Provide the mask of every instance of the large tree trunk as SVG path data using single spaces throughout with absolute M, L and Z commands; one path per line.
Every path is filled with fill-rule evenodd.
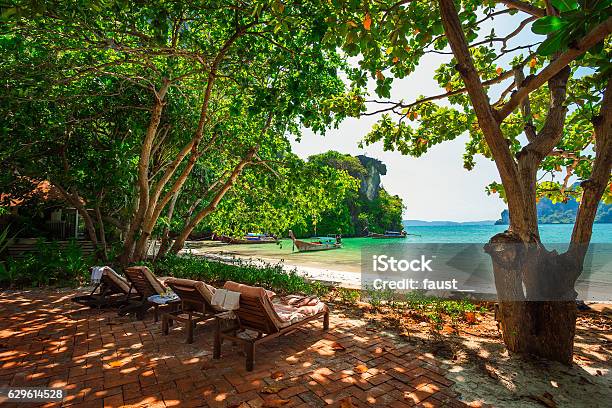
M 571 366 L 573 355 L 573 347 L 577 312 L 575 301 L 543 301 L 539 302 L 525 301 L 520 302 L 500 301 L 499 306 L 499 319 L 504 341 L 509 351 L 522 354 L 531 354 L 551 360 L 560 362 Z
M 202 152 L 199 148 L 204 135 L 205 128 L 209 121 L 209 108 L 212 92 L 220 65 L 233 44 L 242 36 L 251 25 L 237 27 L 236 31 L 225 42 L 218 52 L 212 63 L 208 74 L 204 97 L 201 108 L 199 121 L 192 139 L 178 154 L 161 178 L 151 190 L 147 184 L 147 198 L 145 202 L 145 207 L 138 221 L 136 228 L 140 230 L 140 235 L 137 241 L 130 242 L 131 249 L 129 258 L 132 262 L 142 260 L 146 255 L 146 250 L 152 232 L 160 215 L 175 194 L 179 193 L 190 174 Z M 189 158 L 185 167 L 166 193 L 162 194 L 165 186 L 169 183 L 182 162 L 189 153 Z M 210 140 L 209 146 L 214 143 L 215 137 Z
M 138 180 L 137 184 L 138 194 L 138 203 L 133 217 L 130 223 L 130 227 L 125 238 L 123 252 L 120 258 L 121 265 L 126 265 L 133 260 L 132 258 L 137 236 L 149 204 L 149 193 L 150 189 L 149 176 L 149 162 L 156 135 L 161 121 L 163 108 L 165 103 L 165 98 L 171 82 L 167 78 L 163 78 L 162 87 L 154 92 L 155 99 L 146 133 L 143 142 L 141 149 L 138 167 Z
M 228 179 L 215 195 L 209 204 L 195 215 L 187 224 L 181 232 L 176 238 L 169 252 L 177 254 L 183 247 L 188 237 L 195 228 L 202 220 L 216 209 L 224 196 L 234 185 L 237 181 L 243 170 L 250 163 L 257 152 L 259 146 L 251 148 L 241 160 L 234 168 Z
M 536 240 L 526 243 L 510 231 L 494 236 L 484 248 L 491 255 L 499 305 L 497 318 L 500 322 L 504 342 L 510 352 L 532 354 L 566 364 L 571 364 L 572 360 L 576 317 L 576 293 L 574 289 L 575 277 L 579 275 L 575 269 L 577 264 L 564 254 L 560 255 L 553 251 L 549 252 Z
M 609 34 L 612 26 L 612 19 L 607 20 L 576 41 L 570 49 L 555 56 L 549 65 L 528 81 L 523 80 L 522 68 L 515 68 L 516 90 L 505 104 L 498 109 L 493 108 L 472 59 L 455 4 L 452 0 L 439 0 L 441 16 L 446 35 L 457 62 L 456 68 L 461 75 L 487 144 L 495 161 L 504 187 L 510 213 L 510 230 L 492 238 L 485 248 L 492 258 L 497 292 L 500 305 L 499 313 L 505 342 L 511 352 L 530 353 L 568 364 L 572 361 L 576 314 L 574 283 L 581 272 L 598 203 L 609 179 L 612 162 L 612 144 L 609 133 L 612 122 L 612 99 L 609 82 L 602 103 L 601 115 L 594 122 L 597 141 L 596 156 L 591 178 L 583 184 L 584 192 L 569 251 L 561 255 L 544 250 L 539 238 L 535 196 L 537 171 L 542 161 L 558 143 L 562 136 L 567 109 L 565 105 L 567 82 L 570 73 L 569 64 Z M 550 90 L 550 106 L 546 120 L 538 135 L 528 119 L 525 130 L 529 143 L 514 159 L 501 130 L 501 122 L 519 106 L 525 116 L 530 112 L 529 94 L 547 82 Z M 547 6 L 547 15 L 555 11 Z
M 160 247 L 156 256 L 156 258 L 163 258 L 167 253 L 170 247 L 170 224 L 172 220 L 175 206 L 179 195 L 180 195 L 180 191 L 176 192 L 170 203 L 168 211 L 168 225 L 163 229 L 161 240 Z

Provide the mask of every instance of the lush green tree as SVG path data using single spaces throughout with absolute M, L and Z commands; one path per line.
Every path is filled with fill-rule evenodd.
M 345 172 L 328 167 L 322 167 L 303 161 L 292 154 L 287 156 L 279 163 L 270 162 L 265 165 L 273 166 L 273 172 L 261 172 L 247 171 L 239 183 L 239 188 L 234 189 L 226 198 L 217 210 L 203 226 L 216 233 L 233 236 L 241 236 L 247 232 L 268 233 L 283 235 L 291 228 L 307 228 L 311 226 L 312 219 L 324 217 L 325 212 L 341 208 L 346 195 L 357 190 L 359 183 Z
M 366 138 L 365 143 L 383 142 L 386 149 L 396 149 L 405 154 L 419 156 L 432 146 L 468 133 L 465 163 L 467 169 L 474 167 L 473 155 L 482 154 L 495 162 L 502 182 L 489 187 L 491 193 L 499 193 L 508 203 L 510 218 L 509 230 L 492 238 L 486 248 L 493 260 L 504 340 L 511 351 L 532 353 L 567 363 L 571 363 L 576 314 L 574 285 L 582 270 L 598 203 L 601 199 L 609 200 L 612 159 L 612 91 L 609 35 L 612 30 L 610 1 L 550 0 L 546 1 L 502 0 L 488 2 L 441 0 L 437 2 L 421 1 L 334 2 L 326 22 L 331 28 L 324 37 L 331 47 L 342 47 L 350 56 L 361 56 L 357 69 L 362 75 L 354 84 L 365 89 L 369 74 L 376 82 L 376 92 L 383 100 L 375 100 L 371 106 L 354 93 L 338 103 L 338 110 L 366 115 L 387 112 Z M 538 196 L 580 196 L 580 204 L 568 252 L 560 254 L 546 250 L 539 237 L 536 203 Z M 453 58 L 438 68 L 433 77 L 446 92 L 399 101 L 389 100 L 393 79 L 408 77 L 427 54 L 446 54 Z M 557 174 L 555 179 L 541 183 L 540 174 Z M 582 180 L 579 188 L 570 188 L 572 175 Z M 481 27 L 495 20 L 490 32 L 480 33 Z M 508 33 L 500 33 L 500 27 L 510 27 Z
M 245 168 L 273 159 L 287 149 L 286 138 L 298 134 L 302 124 L 319 133 L 338 119 L 323 102 L 326 98 L 341 94 L 345 88 L 337 73 L 343 62 L 334 52 L 321 48 L 322 27 L 317 17 L 320 10 L 311 5 L 261 1 L 229 4 L 162 1 L 140 3 L 91 1 L 76 5 L 59 2 L 43 3 L 25 1 L 3 9 L 2 53 L 10 62 L 4 66 L 7 90 L 5 112 L 15 120 L 3 130 L 14 137 L 6 151 L 23 152 L 28 141 L 28 124 L 47 145 L 37 156 L 46 158 L 44 166 L 32 166 L 21 172 L 29 177 L 49 178 L 79 209 L 92 239 L 96 239 L 95 224 L 85 206 L 103 200 L 97 196 L 109 184 L 116 184 L 122 191 L 104 194 L 112 203 L 100 205 L 100 218 L 110 219 L 123 228 L 123 262 L 142 259 L 160 218 L 168 225 L 185 186 L 189 185 L 194 168 L 207 173 L 209 186 L 185 200 L 198 202 L 171 249 L 177 252 L 191 231 L 217 207 L 227 192 L 236 184 Z M 105 131 L 116 150 L 91 148 L 91 143 L 82 143 L 81 129 L 75 133 L 66 111 L 74 113 L 93 138 Z M 108 165 L 110 159 L 124 176 L 109 181 L 108 173 L 86 171 Z M 56 147 L 69 151 L 61 165 L 49 158 Z M 91 124 L 87 110 L 97 117 L 99 123 Z M 72 133 L 74 144 L 67 146 L 66 135 Z
M 334 234 L 339 233 L 351 236 L 361 236 L 370 232 L 382 233 L 387 230 L 401 230 L 404 205 L 400 197 L 389 195 L 383 187 L 377 186 L 377 193 L 375 197 L 368 197 L 367 192 L 362 190 L 370 171 L 362 163 L 358 157 L 333 151 L 310 156 L 308 162 L 322 168 L 331 168 L 345 172 L 361 187 L 357 190 L 347 192 L 342 203 L 335 207 L 330 209 L 311 221 L 316 221 L 316 230 L 328 234 Z M 297 232 L 305 235 L 316 231 L 310 229 L 305 231 L 295 228 Z

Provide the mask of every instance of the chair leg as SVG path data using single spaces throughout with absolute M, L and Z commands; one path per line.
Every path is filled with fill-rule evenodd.
M 323 328 L 324 330 L 328 330 L 329 328 L 329 312 L 328 312 L 324 314 L 323 324 Z
M 169 331 L 169 324 L 170 316 L 167 314 L 163 314 L 162 317 L 162 331 L 163 335 L 168 335 Z
M 195 325 L 193 320 L 191 314 L 189 314 L 189 318 L 187 322 L 187 343 L 189 344 L 193 343 L 193 337 L 194 327 Z
M 146 313 L 149 308 L 149 304 L 145 301 L 143 301 L 141 305 L 138 308 L 136 312 L 136 318 L 139 320 L 144 320 L 146 315 Z
M 255 346 L 254 342 L 249 341 L 245 343 L 246 361 L 246 370 L 249 371 L 253 371 L 254 363 L 254 350 Z
M 215 322 L 215 333 L 214 340 L 213 359 L 220 359 L 221 355 L 221 332 L 220 334 L 221 326 L 220 319 L 216 317 Z

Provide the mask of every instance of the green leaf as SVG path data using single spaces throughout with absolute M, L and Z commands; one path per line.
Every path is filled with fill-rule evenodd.
M 537 49 L 538 54 L 542 56 L 550 56 L 566 47 L 566 42 L 569 33 L 565 31 L 559 31 L 545 40 Z
M 567 23 L 560 18 L 556 16 L 545 16 L 535 21 L 532 26 L 532 33 L 544 35 L 556 31 L 564 27 Z
M 578 8 L 578 4 L 577 0 L 552 0 L 552 4 L 555 8 L 561 12 L 565 12 L 575 10 Z

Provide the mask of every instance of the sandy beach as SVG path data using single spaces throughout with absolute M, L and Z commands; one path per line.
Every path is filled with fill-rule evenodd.
M 334 256 L 327 259 L 322 259 L 319 253 L 300 253 L 292 251 L 292 243 L 288 240 L 282 240 L 280 245 L 271 244 L 257 245 L 234 245 L 213 241 L 189 241 L 182 253 L 205 257 L 209 259 L 225 262 L 232 262 L 236 259 L 246 260 L 258 264 L 277 264 L 282 263 L 284 270 L 294 272 L 307 278 L 350 288 L 359 288 L 361 284 L 361 270 L 359 256 L 352 252 L 334 251 Z

